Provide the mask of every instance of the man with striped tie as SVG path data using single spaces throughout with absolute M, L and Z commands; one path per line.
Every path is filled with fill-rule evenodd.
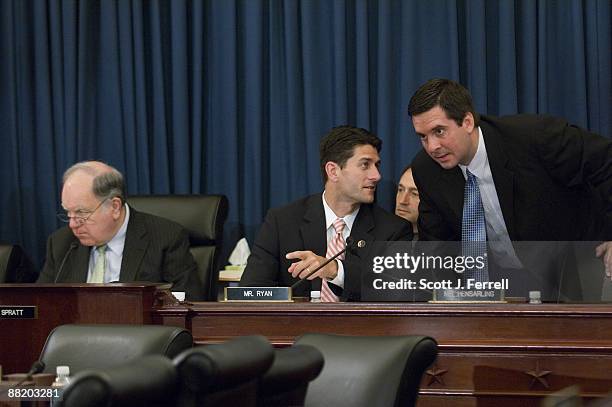
M 243 286 L 290 286 L 300 279 L 307 280 L 294 291 L 293 296 L 307 296 L 311 290 L 320 290 L 322 302 L 335 302 L 340 299 L 359 300 L 361 296 L 361 276 L 363 267 L 369 267 L 361 260 L 364 255 L 359 248 L 349 249 L 315 273 L 310 274 L 328 259 L 345 249 L 348 236 L 357 242 L 412 240 L 412 227 L 409 222 L 386 211 L 374 204 L 376 187 L 381 178 L 379 170 L 382 141 L 367 130 L 350 126 L 340 126 L 331 130 L 320 142 L 320 163 L 324 186 L 324 192 L 305 197 L 284 207 L 271 209 L 267 215 L 254 244 L 240 283 Z

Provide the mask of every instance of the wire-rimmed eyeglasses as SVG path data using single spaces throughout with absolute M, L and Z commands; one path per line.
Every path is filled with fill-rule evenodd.
M 77 210 L 72 216 L 69 211 L 57 213 L 57 217 L 63 222 L 68 223 L 73 219 L 77 225 L 80 226 L 86 223 L 90 218 L 109 198 L 104 198 L 96 207 L 96 208 L 91 211 L 81 210 Z

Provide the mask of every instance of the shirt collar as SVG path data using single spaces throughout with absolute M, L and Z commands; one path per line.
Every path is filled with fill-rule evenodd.
M 459 164 L 459 166 L 465 178 L 467 178 L 466 173 L 466 169 L 469 169 L 470 172 L 478 178 L 481 179 L 484 177 L 486 168 L 487 161 L 488 161 L 486 148 L 482 131 L 480 127 L 478 127 L 478 145 L 477 150 L 472 160 L 467 166 Z
M 322 195 L 322 199 L 325 213 L 326 226 L 326 230 L 332 227 L 333 223 L 338 217 L 329 206 L 326 201 L 325 196 L 325 190 Z M 350 232 L 352 229 L 353 224 L 359 211 L 360 207 L 358 207 L 355 211 L 343 217 L 343 219 L 346 225 L 347 230 Z
M 126 213 L 125 218 L 119 230 L 107 244 L 107 250 L 109 250 L 116 254 L 122 255 L 125 242 L 125 238 L 128 224 L 130 216 L 130 210 L 129 205 L 125 204 Z

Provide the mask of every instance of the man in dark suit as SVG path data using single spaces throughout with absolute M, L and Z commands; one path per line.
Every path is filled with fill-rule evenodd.
M 344 241 L 350 236 L 354 241 L 363 240 L 367 242 L 379 241 L 412 240 L 411 224 L 373 204 L 377 182 L 382 178 L 378 169 L 380 162 L 379 153 L 382 143 L 380 139 L 366 130 L 349 126 L 335 127 L 322 139 L 320 145 L 320 164 L 325 187 L 324 192 L 303 198 L 284 207 L 271 209 L 267 215 L 254 244 L 240 283 L 243 286 L 290 286 L 300 279 L 307 279 L 293 294 L 297 296 L 308 296 L 311 289 L 317 290 L 321 287 L 322 297 L 325 302 L 325 284 L 337 295 L 348 300 L 360 300 L 362 267 L 368 267 L 362 262 L 367 248 L 348 249 L 344 260 L 333 261 L 314 274 L 308 274 L 324 262 L 337 230 L 335 224 L 342 223 L 341 234 Z
M 420 87 L 411 98 L 409 110 L 416 133 L 421 139 L 423 149 L 413 161 L 413 174 L 420 196 L 418 229 L 422 240 L 462 241 L 466 179 L 473 176 L 477 181 L 485 217 L 487 242 L 499 242 L 500 247 L 511 246 L 510 241 L 567 241 L 604 240 L 596 249 L 596 255 L 603 258 L 607 275 L 612 274 L 612 207 L 612 141 L 570 125 L 564 120 L 547 116 L 523 115 L 500 117 L 480 116 L 475 112 L 469 92 L 458 83 L 445 79 L 432 79 Z M 516 259 L 511 251 L 504 257 L 511 263 Z
M 187 234 L 178 224 L 162 218 L 136 211 L 125 203 L 125 192 L 123 176 L 119 171 L 101 162 L 90 161 L 73 165 L 64 173 L 62 193 L 62 206 L 66 212 L 57 215 L 69 224 L 55 232 L 48 238 L 46 261 L 37 283 L 60 282 L 87 282 L 96 283 L 144 281 L 173 283 L 173 290 L 184 290 L 188 279 L 197 268 L 190 251 Z

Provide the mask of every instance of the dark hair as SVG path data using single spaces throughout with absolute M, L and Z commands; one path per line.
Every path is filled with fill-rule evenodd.
M 380 152 L 382 145 L 382 140 L 366 129 L 345 125 L 334 128 L 322 138 L 319 148 L 320 154 L 320 166 L 324 184 L 328 180 L 325 168 L 326 163 L 331 161 L 336 163 L 342 168 L 345 166 L 347 161 L 353 156 L 355 147 L 365 145 L 370 145 L 376 148 L 377 152 Z
M 409 164 L 401 171 L 399 179 L 398 180 L 398 184 L 399 182 L 399 180 L 408 170 L 411 170 L 411 164 Z
M 447 116 L 461 126 L 464 118 L 467 112 L 473 113 L 475 127 L 478 126 L 480 117 L 474 108 L 471 95 L 465 87 L 458 83 L 448 79 L 431 79 L 418 88 L 410 100 L 408 110 L 410 116 L 417 115 L 428 111 L 436 106 L 440 106 L 445 112 Z
M 397 194 L 398 191 L 401 179 L 405 173 L 409 170 L 412 170 L 411 164 L 408 164 L 401 172 L 399 177 L 397 181 L 396 187 L 395 189 Z

